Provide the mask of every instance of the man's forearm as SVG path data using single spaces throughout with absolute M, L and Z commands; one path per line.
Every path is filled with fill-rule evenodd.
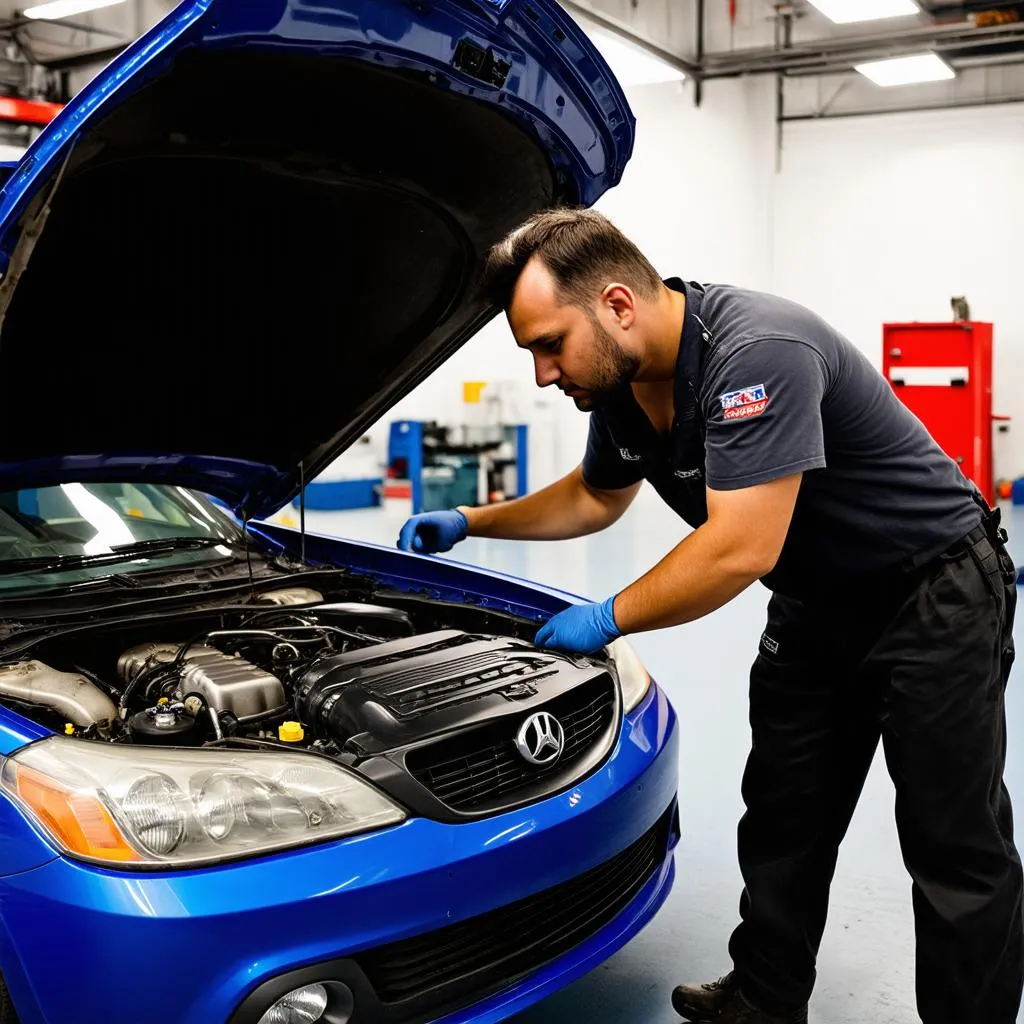
M 766 573 L 770 567 L 752 559 L 748 548 L 734 536 L 718 530 L 709 522 L 692 533 L 646 574 L 617 595 L 614 604 L 614 620 L 623 634 L 667 627 L 693 621 L 721 607 Z
M 773 569 L 781 554 L 788 533 L 803 475 L 798 473 L 746 488 L 722 491 L 707 489 L 709 518 L 649 572 L 616 597 L 613 612 L 617 628 L 624 633 L 660 628 L 692 621 L 719 608 Z
M 708 520 L 644 576 L 617 595 L 602 602 L 573 605 L 553 616 L 537 634 L 536 642 L 543 647 L 588 653 L 605 646 L 618 636 L 690 622 L 718 609 L 775 567 L 781 557 L 794 511 L 803 474 L 793 474 L 764 483 L 731 490 L 707 490 Z
M 478 507 L 459 507 L 467 520 L 470 536 L 524 540 L 560 540 L 583 536 L 600 531 L 618 519 L 635 495 L 635 488 L 614 496 L 601 497 L 583 483 L 581 472 L 577 470 L 542 490 L 519 499 Z

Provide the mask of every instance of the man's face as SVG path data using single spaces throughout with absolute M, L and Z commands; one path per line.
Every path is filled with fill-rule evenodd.
M 518 345 L 530 351 L 534 358 L 536 382 L 540 388 L 555 385 L 573 400 L 581 411 L 590 411 L 631 382 L 641 362 L 636 354 L 628 350 L 615 335 L 622 334 L 619 319 L 614 310 L 599 303 L 596 295 L 593 317 L 577 306 L 560 302 L 555 281 L 542 261 L 535 257 L 525 268 L 517 284 L 508 313 L 509 322 Z

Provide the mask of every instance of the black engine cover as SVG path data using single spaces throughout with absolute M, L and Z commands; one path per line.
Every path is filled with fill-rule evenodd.
M 504 715 L 517 715 L 609 671 L 599 660 L 540 651 L 526 642 L 510 638 L 472 635 L 456 630 L 445 630 L 394 641 L 318 660 L 295 681 L 296 714 L 319 736 L 332 739 L 347 750 L 364 757 Z

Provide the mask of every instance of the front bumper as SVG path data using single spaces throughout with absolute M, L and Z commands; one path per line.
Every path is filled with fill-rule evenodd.
M 383 832 L 203 871 L 151 874 L 105 871 L 61 858 L 37 868 L 0 878 L 0 962 L 23 1024 L 235 1024 L 260 1019 L 276 979 L 307 967 L 329 978 L 328 963 L 472 919 L 574 879 L 621 854 L 673 810 L 677 780 L 677 731 L 673 711 L 661 690 L 654 686 L 642 705 L 627 718 L 612 756 L 601 769 L 574 789 L 512 813 L 459 826 L 417 819 Z M 619 914 L 559 957 L 532 970 L 459 996 L 458 1008 L 439 1006 L 429 1014 L 387 1020 L 444 1020 L 446 1024 L 502 1020 L 586 972 L 625 943 L 651 918 L 671 887 L 674 827 L 662 845 L 655 870 Z M 353 1024 L 373 1021 L 356 1008 Z

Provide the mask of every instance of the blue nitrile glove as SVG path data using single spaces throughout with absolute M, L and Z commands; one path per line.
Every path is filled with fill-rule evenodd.
M 572 606 L 557 614 L 540 628 L 534 642 L 538 647 L 553 648 L 582 653 L 593 653 L 622 635 L 614 619 L 613 606 L 614 596 L 601 603 L 592 603 Z
M 465 516 L 457 510 L 435 511 L 416 515 L 407 520 L 400 531 L 398 546 L 401 550 L 427 554 L 447 552 L 468 535 L 468 523 Z

